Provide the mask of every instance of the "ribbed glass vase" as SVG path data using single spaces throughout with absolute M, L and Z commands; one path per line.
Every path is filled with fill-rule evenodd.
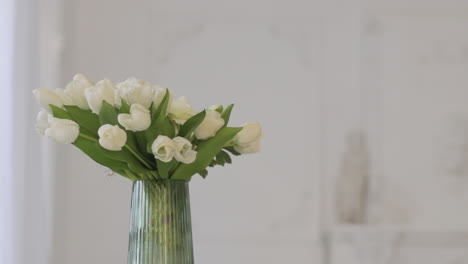
M 148 180 L 146 181 L 137 181 L 133 183 L 131 204 L 128 264 L 194 264 L 193 253 L 191 221 L 188 182 L 183 181 L 163 180 Z

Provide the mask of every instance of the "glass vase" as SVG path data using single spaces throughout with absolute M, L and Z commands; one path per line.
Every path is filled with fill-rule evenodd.
M 146 180 L 133 182 L 131 205 L 128 259 L 128 264 L 194 264 L 193 253 L 191 221 L 188 182 L 183 181 L 165 180 Z

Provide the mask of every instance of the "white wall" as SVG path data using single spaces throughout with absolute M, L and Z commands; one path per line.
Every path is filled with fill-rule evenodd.
M 12 10 L 5 5 L 10 1 L 2 2 L 1 6 L 6 15 L 2 17 L 2 26 L 12 26 L 11 35 L 2 36 L 2 44 L 12 47 L 7 53 L 0 56 L 3 65 L 9 68 L 2 69 L 0 76 L 10 83 L 2 83 L 1 89 L 2 93 L 2 121 L 0 126 L 2 131 L 2 152 L 9 157 L 2 157 L 1 184 L 6 190 L 2 190 L 1 208 L 2 214 L 0 220 L 2 227 L 1 238 L 7 243 L 0 246 L 0 255 L 1 263 L 17 264 L 30 263 L 42 264 L 49 263 L 52 250 L 53 191 L 55 166 L 52 148 L 49 141 L 35 132 L 34 127 L 38 109 L 31 91 L 41 84 L 45 86 L 54 87 L 58 74 L 60 46 L 56 43 L 60 25 L 57 13 L 62 11 L 56 0 L 11 0 Z
M 62 80 L 63 85 L 77 72 L 83 72 L 94 80 L 108 78 L 117 81 L 133 76 L 169 86 L 179 95 L 187 95 L 200 110 L 204 105 L 236 103 L 232 123 L 260 120 L 265 130 L 262 154 L 236 158 L 232 166 L 211 170 L 207 180 L 195 177 L 191 184 L 196 259 L 198 263 L 437 263 L 465 262 L 468 257 L 461 249 L 466 248 L 468 213 L 464 213 L 467 196 L 466 141 L 468 105 L 463 102 L 467 95 L 467 39 L 464 33 L 468 22 L 468 6 L 458 1 L 371 1 L 228 1 L 102 1 L 80 0 L 65 4 L 65 44 Z M 67 146 L 59 148 L 56 199 L 54 263 L 126 263 L 130 183 L 122 178 L 105 176 L 105 171 L 75 149 Z
M 12 189 L 13 185 L 11 177 L 13 170 L 11 152 L 13 147 L 10 140 L 13 130 L 8 128 L 12 126 L 12 89 L 11 89 L 13 81 L 12 75 L 13 51 L 14 41 L 13 43 L 15 17 L 14 12 L 15 8 L 14 1 L 9 0 L 1 2 L 0 17 L 0 39 L 5 40 L 0 43 L 0 56 L 3 58 L 0 62 L 0 86 L 4 87 L 1 91 L 2 97 L 6 98 L 5 102 L 0 105 L 0 110 L 3 114 L 0 118 L 0 123 L 3 124 L 0 133 L 0 141 L 3 148 L 0 149 L 0 163 L 3 169 L 0 179 L 2 183 L 0 186 L 0 219 L 2 219 L 2 225 L 0 225 L 0 262 L 6 263 L 13 262 L 15 255 L 13 249 L 14 247 L 11 242 L 14 238 L 14 216 L 10 213 L 13 208 L 13 193 Z

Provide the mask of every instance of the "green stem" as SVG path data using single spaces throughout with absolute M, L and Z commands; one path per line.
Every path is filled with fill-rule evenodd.
M 130 171 L 126 170 L 124 170 L 132 181 L 136 181 L 140 178 L 139 177 Z
M 151 170 L 153 169 L 150 163 L 148 162 L 150 161 L 145 160 L 144 157 L 141 157 L 138 152 L 137 152 L 130 147 L 129 145 L 125 144 L 124 148 L 125 147 L 128 150 L 140 161 L 149 169 Z
M 147 175 L 149 178 L 149 179 L 153 180 L 157 180 L 157 176 L 156 178 L 155 176 L 152 172 L 148 172 Z
M 92 137 L 82 133 L 79 133 L 79 137 L 80 136 L 83 138 L 96 142 L 98 142 L 98 140 Z
M 160 178 L 159 174 L 155 171 L 151 171 L 152 172 L 150 172 L 152 176 L 153 174 L 154 179 L 156 179 Z

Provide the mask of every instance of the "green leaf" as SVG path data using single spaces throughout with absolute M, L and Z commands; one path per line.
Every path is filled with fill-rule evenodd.
M 125 171 L 126 170 L 120 169 L 112 169 L 113 172 L 125 177 L 131 179 L 133 182 L 133 178 L 132 180 Z
M 230 157 L 228 153 L 222 150 L 216 155 L 216 163 L 219 165 L 223 166 L 227 163 L 230 164 L 232 163 L 232 159 Z
M 144 131 L 137 131 L 139 132 L 135 132 L 135 136 L 137 141 L 138 147 L 139 152 L 146 153 L 146 147 L 147 143 L 145 133 Z
M 189 119 L 182 125 L 178 134 L 178 135 L 187 139 L 189 139 L 189 138 L 193 132 L 199 125 L 204 119 L 206 115 L 206 110 L 203 111 L 193 116 Z
M 73 119 L 74 120 L 80 125 L 80 128 L 84 128 L 88 131 L 92 133 L 93 135 L 97 136 L 97 132 L 100 126 L 99 119 L 98 115 L 94 114 L 91 110 L 84 110 L 76 106 L 64 106 L 65 108 Z
M 223 150 L 222 150 L 216 154 L 215 159 L 213 159 L 209 165 L 209 167 L 213 167 L 217 165 L 224 166 L 226 163 L 231 164 L 232 162 L 232 160 L 228 153 Z
M 214 159 L 210 162 L 209 167 L 213 167 L 217 165 L 217 163 L 216 159 Z
M 160 135 L 164 135 L 173 138 L 175 133 L 175 129 L 172 123 L 166 115 L 168 105 L 170 96 L 167 91 L 153 118 L 151 126 L 145 131 L 146 141 L 147 141 L 146 150 L 148 153 L 152 153 L 151 146 L 155 139 Z
M 105 149 L 98 144 L 100 143 L 95 143 L 95 151 L 108 158 L 111 159 L 124 162 L 128 165 L 128 167 L 132 172 L 137 173 L 142 173 L 150 171 L 149 169 L 144 166 L 141 162 L 126 149 L 125 148 L 119 151 L 112 151 Z
M 167 137 L 173 138 L 175 133 L 175 129 L 170 121 L 166 116 L 163 116 L 153 121 L 152 125 L 146 131 L 145 130 L 147 143 L 146 150 L 148 153 L 152 153 L 151 148 L 151 146 L 155 139 L 160 135 L 169 136 Z
M 64 119 L 73 120 L 73 119 L 67 111 L 54 105 L 50 104 L 49 106 L 50 106 L 52 110 L 52 114 L 55 118 Z
M 127 102 L 127 101 L 122 98 L 121 99 L 121 106 L 119 110 L 119 113 L 128 113 L 126 114 L 130 113 L 130 106 Z
M 99 116 L 99 120 L 101 125 L 108 124 L 114 125 L 118 125 L 118 121 L 117 118 L 118 114 L 115 108 L 110 104 L 105 101 L 103 101 Z
M 230 105 L 226 107 L 226 109 L 222 112 L 221 116 L 224 120 L 225 122 L 224 127 L 226 127 L 230 119 L 230 117 L 232 110 L 234 106 L 234 104 L 230 104 Z
M 130 160 L 128 163 L 128 166 L 132 172 L 137 173 L 145 173 L 151 171 L 142 164 L 135 158 L 133 158 L 131 162 Z
M 221 114 L 223 111 L 223 106 L 221 105 L 219 106 L 215 109 L 213 110 L 219 112 Z
M 134 133 L 138 144 L 138 148 L 139 152 L 145 154 L 149 154 L 146 151 L 147 142 L 146 138 L 145 133 L 144 131 L 139 131 Z
M 134 174 L 143 173 L 147 173 L 149 170 L 145 167 L 129 152 L 125 149 L 118 151 L 110 151 L 103 148 L 99 144 L 97 139 L 92 136 L 88 135 L 82 135 L 85 133 L 80 133 L 80 135 L 77 139 L 73 144 L 98 163 L 125 177 L 126 177 L 133 181 L 138 180 L 138 179 L 134 177 L 133 178 Z M 130 170 L 133 174 L 128 173 Z
M 136 136 L 134 132 L 132 131 L 126 131 L 125 129 L 125 131 L 127 135 L 127 139 L 126 144 L 130 146 L 132 149 L 137 150 L 138 150 L 138 144 Z
M 155 113 L 155 117 L 159 117 L 157 116 L 164 115 L 164 117 L 167 113 L 167 111 L 170 99 L 170 93 L 168 89 L 166 89 L 166 92 L 164 97 L 157 109 Z
M 241 127 L 237 128 L 223 127 L 225 128 L 220 129 L 215 136 L 207 140 L 200 143 L 196 149 L 197 153 L 197 158 L 193 163 L 189 164 L 181 164 L 175 171 L 171 177 L 171 179 L 178 180 L 183 180 L 190 181 L 191 176 L 206 168 L 227 142 L 231 140 L 238 133 L 243 129 Z
M 112 170 L 117 171 L 123 170 L 128 168 L 126 163 L 124 162 L 115 160 L 108 158 L 104 155 L 96 151 L 96 147 L 95 146 L 96 142 L 91 140 L 86 139 L 82 137 L 79 137 L 72 143 L 92 159 L 99 164 L 103 166 L 107 167 Z
M 229 147 L 225 147 L 223 148 L 232 154 L 236 156 L 238 156 L 242 154 L 238 152 L 233 148 L 235 147 L 230 146 Z
M 157 159 L 156 161 L 157 165 L 157 170 L 159 174 L 160 177 L 164 179 L 168 179 L 169 177 L 169 173 L 172 168 L 176 167 L 179 163 L 174 159 L 169 162 L 163 162 Z
M 209 172 L 205 169 L 202 170 L 197 173 L 205 179 L 207 177 L 208 173 Z

